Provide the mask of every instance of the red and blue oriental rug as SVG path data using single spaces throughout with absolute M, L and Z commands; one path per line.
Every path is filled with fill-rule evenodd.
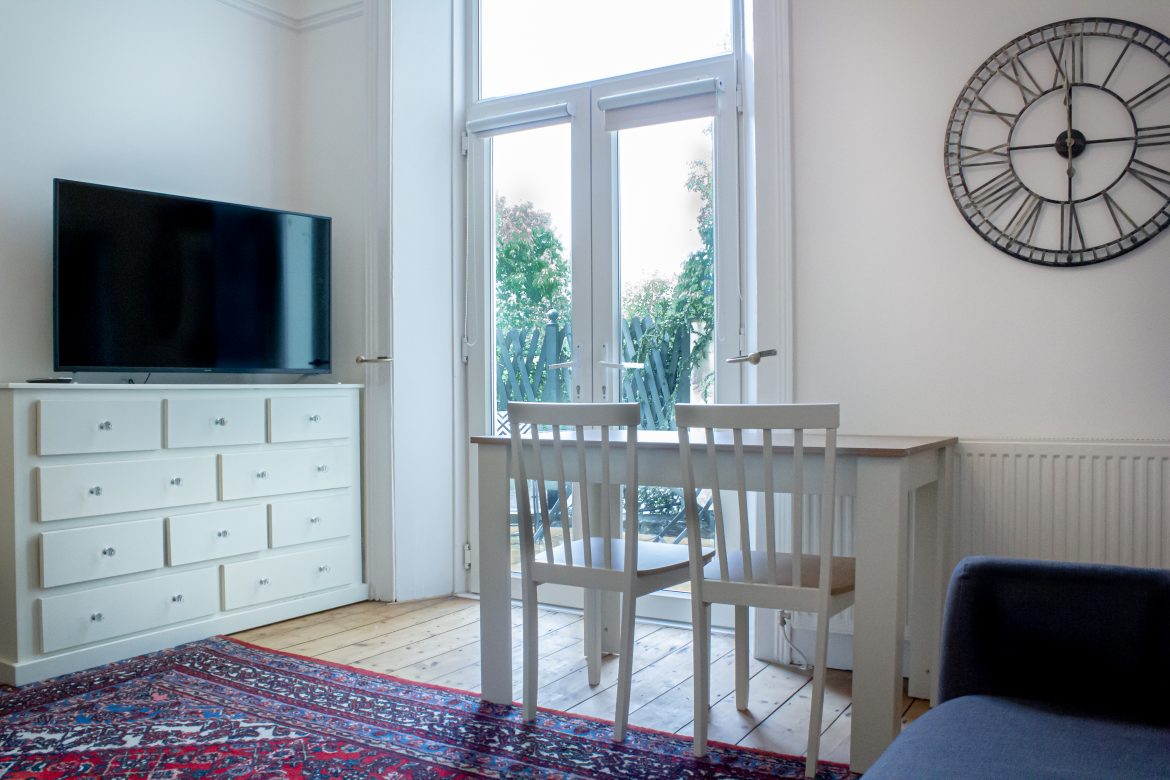
M 425 685 L 215 638 L 18 688 L 0 688 L 0 778 L 138 778 L 157 780 L 176 778 L 454 778 L 475 777 L 576 778 L 773 778 L 802 776 L 803 759 L 716 745 L 707 759 L 693 759 L 687 739 L 632 728 L 624 744 L 613 743 L 609 723 L 541 710 L 535 725 L 522 723 L 519 707 L 487 704 L 472 694 Z M 818 778 L 852 778 L 845 766 L 822 763 Z

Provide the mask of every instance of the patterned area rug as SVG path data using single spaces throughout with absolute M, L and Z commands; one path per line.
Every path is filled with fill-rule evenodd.
M 219 637 L 18 688 L 0 687 L 0 778 L 195 778 L 212 777 L 293 778 L 451 778 L 474 777 L 579 778 L 773 778 L 802 776 L 803 759 L 716 745 L 707 759 L 693 759 L 688 740 L 634 728 L 623 745 L 612 742 L 610 724 L 542 710 L 535 724 L 523 724 L 518 707 L 482 703 L 477 696 L 272 651 Z M 821 764 L 819 778 L 853 778 L 843 765 Z

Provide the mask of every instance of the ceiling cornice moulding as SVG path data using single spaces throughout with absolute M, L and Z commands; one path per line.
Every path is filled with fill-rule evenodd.
M 219 2 L 280 27 L 297 32 L 302 32 L 319 28 L 362 15 L 364 11 L 364 0 L 219 0 Z

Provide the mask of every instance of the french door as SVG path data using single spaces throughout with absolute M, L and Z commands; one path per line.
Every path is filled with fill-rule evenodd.
M 506 432 L 506 401 L 601 402 L 635 401 L 641 405 L 643 428 L 672 429 L 675 402 L 739 402 L 741 365 L 726 363 L 743 349 L 742 274 L 739 226 L 739 137 L 735 59 L 727 56 L 559 89 L 477 103 L 468 113 L 468 257 L 465 354 L 468 365 L 469 430 L 473 435 Z M 643 535 L 685 544 L 680 497 L 650 486 L 639 497 Z M 690 611 L 684 599 L 641 599 L 639 613 L 687 621 Z M 560 595 L 548 586 L 541 597 L 550 601 L 579 598 L 577 588 Z M 475 548 L 468 589 L 477 590 Z

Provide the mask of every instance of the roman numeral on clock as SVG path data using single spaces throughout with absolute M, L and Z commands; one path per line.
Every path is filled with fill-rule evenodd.
M 1006 142 L 986 149 L 967 145 L 960 145 L 960 156 L 958 162 L 961 167 L 997 166 L 1006 165 L 1010 162 Z
M 1127 172 L 1147 187 L 1163 198 L 1170 200 L 1170 171 L 1138 159 L 1134 159 Z
M 971 201 L 985 216 L 990 217 L 1024 187 L 1011 169 L 1003 171 L 973 190 L 969 194 Z
M 1030 244 L 1035 233 L 1045 202 L 1042 198 L 1034 193 L 1029 193 L 1014 214 L 1003 232 L 1014 241 L 1023 243 Z
M 1170 145 L 1170 124 L 1146 126 L 1136 128 L 1136 147 L 1148 147 Z

